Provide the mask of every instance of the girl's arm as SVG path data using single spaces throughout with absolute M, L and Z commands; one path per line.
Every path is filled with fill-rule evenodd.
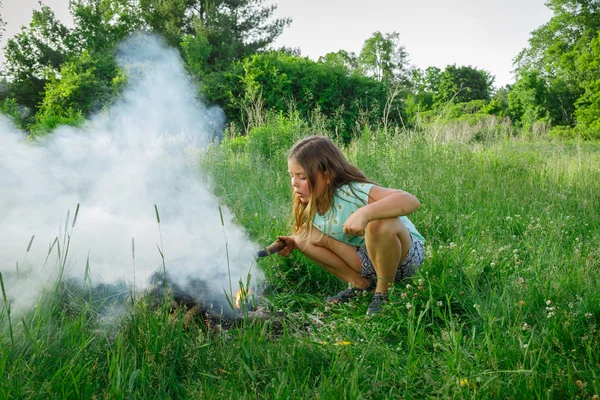
M 344 233 L 355 235 L 364 235 L 365 229 L 368 223 L 373 220 L 389 218 L 394 218 L 407 215 L 412 213 L 420 206 L 420 202 L 416 197 L 409 193 L 401 190 L 373 186 L 370 191 L 369 196 L 369 204 L 360 208 L 347 219 L 344 225 Z

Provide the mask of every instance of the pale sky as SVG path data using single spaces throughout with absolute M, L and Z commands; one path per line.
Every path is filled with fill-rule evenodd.
M 513 59 L 527 44 L 531 32 L 552 18 L 552 12 L 544 5 L 545 0 L 373 0 L 366 1 L 344 0 L 266 0 L 278 5 L 275 17 L 291 17 L 294 21 L 275 42 L 274 47 L 299 47 L 304 55 L 314 60 L 327 53 L 342 50 L 359 53 L 364 41 L 377 31 L 384 33 L 399 32 L 401 44 L 405 47 L 411 64 L 423 69 L 429 66 L 436 66 L 442 69 L 451 64 L 468 65 L 488 71 L 496 77 L 494 84 L 498 87 L 514 81 L 511 73 Z M 21 26 L 29 23 L 33 8 L 39 8 L 38 0 L 2 0 L 3 6 L 0 12 L 7 25 L 0 47 L 5 45 L 7 39 L 19 31 Z M 68 0 L 41 0 L 54 10 L 60 20 L 66 23 L 70 20 L 67 8 Z

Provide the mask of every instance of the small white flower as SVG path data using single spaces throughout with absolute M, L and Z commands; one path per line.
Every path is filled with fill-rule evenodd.
M 526 343 L 525 344 L 524 343 L 522 347 L 524 348 L 522 349 L 527 349 L 528 348 L 528 344 Z
M 457 245 L 453 242 L 452 241 L 449 245 L 449 248 L 455 248 L 456 246 Z
M 521 328 L 522 330 L 526 330 L 530 328 L 530 326 L 525 322 L 523 322 Z
M 406 286 L 406 289 L 410 289 L 411 287 L 410 283 L 409 285 L 408 283 Z
M 592 317 L 592 314 L 588 312 L 587 312 L 584 314 L 587 319 L 588 317 L 588 319 Z
M 406 309 L 410 311 L 412 308 L 412 307 L 411 303 L 406 303 Z
M 546 306 L 547 304 L 548 306 L 553 302 L 551 300 L 547 300 L 546 302 Z
M 495 262 L 491 262 L 490 265 L 491 267 L 495 267 L 496 265 L 496 263 Z
M 547 318 L 549 319 L 552 318 L 555 314 L 554 312 L 550 312 L 547 314 Z
M 422 279 L 418 279 L 418 284 L 421 285 L 423 284 L 423 280 Z
M 438 307 L 442 307 L 443 303 L 442 301 L 437 301 L 437 305 Z
M 476 309 L 479 309 L 481 307 L 476 303 L 472 306 Z

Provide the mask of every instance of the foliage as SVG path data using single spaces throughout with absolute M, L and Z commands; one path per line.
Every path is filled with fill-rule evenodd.
M 46 85 L 45 96 L 39 111 L 39 118 L 43 120 L 46 114 L 57 116 L 66 116 L 72 112 L 68 110 L 78 110 L 83 115 L 89 115 L 107 105 L 117 92 L 118 94 L 123 86 L 125 79 L 115 62 L 114 56 L 110 53 L 97 53 L 92 55 L 85 51 L 81 56 L 62 65 L 60 72 L 60 79 L 52 77 Z
M 36 114 L 34 123 L 30 128 L 30 134 L 33 136 L 41 136 L 51 132 L 60 126 L 64 125 L 77 127 L 82 125 L 86 120 L 81 111 L 73 108 L 69 108 L 66 110 L 61 110 L 59 114 L 51 109 L 43 113 Z
M 22 118 L 17 101 L 13 98 L 5 98 L 0 104 L 0 113 L 1 113 L 9 117 L 17 127 L 22 128 L 22 121 L 21 123 Z
M 326 129 L 338 132 L 345 140 L 349 140 L 356 125 L 356 121 L 365 110 L 372 110 L 385 102 L 386 90 L 385 86 L 375 80 L 355 74 L 349 75 L 345 67 L 335 64 L 311 61 L 310 59 L 278 52 L 267 52 L 252 56 L 242 62 L 235 63 L 231 71 L 216 75 L 207 76 L 204 82 L 204 92 L 211 101 L 223 106 L 227 115 L 242 126 L 247 126 L 247 101 L 253 101 L 260 97 L 265 109 L 286 113 L 291 110 L 297 110 L 303 118 L 309 120 L 315 112 L 326 117 L 327 124 Z M 381 111 L 374 111 L 375 115 L 367 116 L 371 122 L 381 119 Z M 397 112 L 389 117 L 398 122 L 401 115 Z
M 597 77 L 600 71 L 600 31 L 597 36 L 591 42 L 589 48 L 583 51 L 581 55 L 576 61 L 577 68 L 581 75 L 581 86 L 583 90 L 583 94 L 576 102 L 577 109 L 575 113 L 578 125 L 600 132 L 600 82 Z
M 4 33 L 5 29 L 6 22 L 5 22 L 0 13 L 0 39 L 1 39 Z M 2 8 L 2 1 L 0 1 L 0 11 Z
M 75 50 L 75 40 L 68 28 L 57 20 L 53 11 L 47 6 L 42 6 L 40 10 L 34 10 L 31 22 L 28 27 L 23 27 L 20 33 L 9 39 L 4 50 L 6 60 L 4 66 L 3 74 L 12 80 L 9 89 L 10 96 L 16 99 L 18 103 L 33 109 L 42 101 L 44 87 L 50 73 L 56 74 L 62 64 Z
M 395 32 L 384 34 L 378 31 L 368 38 L 364 43 L 358 58 L 359 67 L 363 73 L 379 81 L 392 82 L 396 82 L 405 80 L 407 76 L 408 55 L 404 47 L 399 45 L 399 34 Z
M 449 65 L 445 69 L 439 76 L 439 83 L 437 95 L 435 99 L 436 103 L 443 103 L 452 101 L 458 103 L 469 102 L 473 100 L 489 100 L 492 92 L 492 86 L 494 78 L 487 72 L 470 66 L 464 66 Z
M 598 115 L 594 110 L 594 98 L 597 88 L 593 85 L 597 75 L 592 59 L 597 52 L 594 48 L 594 41 L 600 29 L 600 4 L 594 0 L 549 0 L 546 5 L 555 13 L 549 22 L 532 32 L 528 47 L 519 54 L 515 61 L 518 80 L 530 80 L 532 72 L 537 74 L 539 80 L 544 82 L 548 96 L 539 103 L 534 103 L 529 106 L 529 116 L 525 118 L 530 120 L 532 115 L 544 114 L 555 125 L 573 126 L 576 122 L 587 128 Z
M 358 58 L 355 53 L 351 52 L 349 53 L 344 50 L 340 50 L 336 52 L 332 52 L 328 53 L 324 56 L 319 57 L 318 62 L 328 64 L 335 66 L 342 66 L 346 69 L 349 74 L 359 70 L 359 62 Z
M 141 18 L 152 31 L 164 36 L 171 45 L 179 47 L 182 38 L 192 36 L 188 39 L 188 57 L 192 38 L 199 37 L 195 44 L 202 42 L 202 58 L 207 62 L 203 66 L 202 75 L 206 73 L 226 69 L 232 61 L 240 60 L 264 49 L 276 39 L 291 22 L 289 18 L 271 19 L 277 6 L 273 4 L 266 5 L 264 0 L 238 0 L 234 1 L 224 0 L 211 1 L 205 0 L 177 0 L 169 2 L 161 0 L 140 0 L 139 6 Z M 205 58 L 204 52 L 210 48 L 209 56 Z M 198 64 L 192 71 L 198 71 Z

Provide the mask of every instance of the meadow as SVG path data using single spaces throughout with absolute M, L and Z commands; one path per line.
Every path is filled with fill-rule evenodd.
M 101 328 L 102 296 L 92 294 L 93 288 L 75 290 L 62 280 L 27 314 L 15 318 L 5 302 L 0 312 L 0 398 L 80 398 L 115 399 L 184 398 L 263 399 L 488 398 L 597 399 L 600 394 L 600 290 L 600 143 L 578 141 L 562 142 L 533 137 L 515 138 L 505 134 L 442 135 L 435 128 L 410 131 L 377 129 L 365 126 L 344 149 L 348 158 L 380 185 L 404 189 L 420 199 L 421 207 L 410 218 L 427 240 L 424 267 L 410 280 L 394 285 L 390 303 L 381 316 L 366 319 L 367 297 L 343 305 L 327 306 L 323 298 L 343 288 L 342 283 L 296 253 L 286 259 L 276 255 L 258 261 L 268 281 L 263 297 L 276 318 L 246 323 L 217 332 L 200 323 L 185 324 L 183 312 L 170 317 L 166 307 L 152 308 L 142 299 L 127 299 L 129 310 L 111 329 Z M 265 245 L 290 230 L 290 190 L 285 153 L 295 140 L 309 134 L 327 134 L 317 121 L 309 124 L 296 117 L 271 116 L 245 136 L 229 135 L 202 154 L 199 161 L 199 179 L 204 179 L 252 239 Z

